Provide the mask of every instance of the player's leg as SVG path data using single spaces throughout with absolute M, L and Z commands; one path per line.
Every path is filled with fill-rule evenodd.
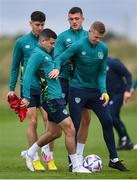
M 48 127 L 47 132 L 40 136 L 38 140 L 26 151 L 22 151 L 21 155 L 25 160 L 26 158 L 26 164 L 29 170 L 30 169 L 31 171 L 38 170 L 34 168 L 33 160 L 35 157 L 35 155 L 42 146 L 44 146 L 44 145 L 49 143 L 55 139 L 61 136 L 61 128 L 54 123 L 53 122 L 49 122 L 49 126 Z M 43 170 L 45 169 L 40 169 Z
M 134 146 L 132 142 L 131 141 L 129 136 L 125 125 L 122 121 L 120 115 L 120 111 L 123 104 L 123 94 L 116 94 L 118 95 L 114 95 L 111 99 L 108 106 L 111 114 L 112 116 L 113 121 L 113 125 L 118 134 L 119 138 L 119 142 L 117 148 L 119 150 L 125 149 L 128 150 L 133 149 L 133 145 Z
M 41 154 L 42 160 L 46 163 L 47 163 L 49 171 L 50 170 L 57 170 L 57 166 L 56 165 L 53 157 L 54 141 L 46 145 L 41 148 Z M 48 125 L 48 119 L 46 111 L 41 107 L 39 108 L 41 113 L 45 128 L 46 129 Z
M 40 99 L 40 91 L 33 89 L 31 89 L 30 98 L 30 103 L 28 109 L 27 115 L 28 119 L 28 127 L 27 134 L 29 143 L 29 147 L 30 146 L 36 142 L 38 138 L 37 132 L 37 128 L 38 124 L 37 123 L 38 119 L 37 114 L 37 108 L 41 106 Z M 33 165 L 35 170 L 41 170 L 45 169 L 43 165 L 41 164 L 40 159 L 38 155 L 38 153 L 36 153 L 35 158 L 33 160 Z
M 90 173 L 91 172 L 83 167 L 81 162 L 80 162 L 78 157 L 76 153 L 75 137 L 75 129 L 72 121 L 70 117 L 68 117 L 66 118 L 62 121 L 59 124 L 60 128 L 61 127 L 65 134 L 65 145 L 69 155 L 70 159 L 72 163 L 72 172 L 86 173 Z
M 127 171 L 127 168 L 119 161 L 118 156 L 116 151 L 114 135 L 113 130 L 113 124 L 110 112 L 107 106 L 104 107 L 103 104 L 104 103 L 100 98 L 100 92 L 97 91 L 96 93 L 95 91 L 92 97 L 94 96 L 94 101 L 90 101 L 91 107 L 96 114 L 99 119 L 102 126 L 104 139 L 106 143 L 107 149 L 108 147 L 110 161 L 109 163 L 109 167 L 111 167 L 117 169 L 121 171 Z
M 75 137 L 75 142 L 77 145 L 77 139 L 78 137 L 77 137 L 80 126 L 83 110 L 86 102 L 87 94 L 83 90 L 71 87 L 69 89 L 69 107 L 70 115 L 72 119 L 75 129 L 76 132 Z M 70 159 L 68 159 L 69 161 L 69 170 L 70 172 L 72 168 Z M 79 148 L 83 149 L 84 149 L 84 148 L 83 144 L 79 144 L 82 146 Z M 81 136 L 83 136 L 82 131 L 80 131 L 80 133 L 79 137 Z M 87 115 L 86 117 L 88 117 Z
M 79 131 L 78 129 L 77 142 L 77 146 L 76 151 L 79 156 L 79 160 L 83 161 L 83 154 L 85 145 L 88 135 L 88 128 L 89 130 L 91 112 L 89 109 L 84 108 L 82 114 L 82 118 L 80 124 Z

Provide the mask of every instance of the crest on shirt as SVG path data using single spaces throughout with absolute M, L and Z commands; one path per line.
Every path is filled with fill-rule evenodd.
M 63 111 L 63 114 L 67 115 L 68 113 L 66 109 L 63 109 L 62 113 Z
M 50 58 L 46 56 L 45 55 L 45 59 L 48 60 Z
M 28 49 L 30 48 L 30 45 L 25 45 L 25 48 Z
M 109 71 L 109 66 L 107 66 L 106 70 Z
M 104 58 L 104 54 L 102 52 L 98 52 L 98 55 L 99 59 L 103 59 Z
M 62 93 L 62 97 L 65 98 L 66 94 L 65 96 L 65 93 Z
M 80 103 L 81 100 L 78 96 L 77 98 L 76 96 L 75 101 L 77 104 Z
M 81 53 L 82 55 L 86 55 L 86 51 L 82 51 Z
M 114 104 L 114 102 L 115 101 L 111 100 L 109 102 L 110 105 Z

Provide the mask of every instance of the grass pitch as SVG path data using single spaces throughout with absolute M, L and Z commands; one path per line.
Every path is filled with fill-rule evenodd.
M 103 167 L 102 171 L 98 173 L 86 174 L 76 174 L 68 172 L 67 154 L 64 143 L 64 136 L 63 136 L 55 141 L 55 145 L 54 158 L 59 169 L 55 172 L 48 171 L 45 164 L 46 170 L 45 172 L 31 172 L 27 169 L 25 165 L 25 161 L 20 157 L 20 152 L 28 148 L 26 132 L 27 128 L 27 119 L 22 123 L 20 123 L 18 117 L 14 113 L 14 112 L 7 108 L 0 107 L 0 178 L 3 179 L 137 179 L 137 150 L 125 151 L 118 151 L 119 158 L 124 160 L 124 164 L 131 170 L 128 172 L 121 172 L 117 170 L 111 169 L 108 166 L 108 161 L 109 161 L 107 149 L 103 139 L 102 133 L 101 126 L 99 122 L 93 112 L 91 115 L 91 119 L 90 130 L 88 138 L 85 149 L 85 156 L 91 154 L 96 154 L 102 158 L 103 162 Z M 133 142 L 137 144 L 137 112 L 135 108 L 131 108 L 125 107 L 122 111 L 122 117 L 125 123 L 130 136 Z M 39 115 L 39 125 L 38 129 L 39 135 L 44 132 L 42 121 Z M 117 143 L 117 136 L 115 133 L 116 141 Z

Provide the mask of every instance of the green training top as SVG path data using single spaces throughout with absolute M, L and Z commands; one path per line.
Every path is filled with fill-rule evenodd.
M 47 84 L 48 87 L 47 90 L 47 95 L 48 99 L 53 99 L 62 98 L 62 94 L 61 87 L 59 79 L 58 80 L 54 79 L 50 79 L 48 76 L 48 73 L 54 69 L 54 62 L 52 58 L 48 52 L 42 47 L 39 44 L 39 46 L 35 48 L 28 62 L 28 64 L 25 72 L 23 78 L 23 97 L 28 100 L 30 99 L 30 88 L 31 84 L 33 85 L 32 81 L 34 77 L 37 73 L 38 71 L 42 71 L 44 74 L 44 75 L 46 82 L 45 89 Z
M 132 86 L 135 90 L 137 87 L 137 76 L 136 78 L 133 82 Z
M 10 80 L 10 91 L 15 91 L 15 89 L 19 73 L 20 67 L 21 64 L 21 79 L 20 83 L 22 84 L 22 75 L 24 74 L 27 64 L 28 60 L 30 57 L 32 53 L 32 52 L 37 45 L 38 43 L 38 36 L 35 36 L 31 31 L 30 33 L 18 39 L 15 44 L 13 52 L 13 57 L 11 69 Z M 38 87 L 38 83 L 37 80 L 34 80 L 37 85 Z
M 73 29 L 69 29 L 65 31 L 58 35 L 55 45 L 54 52 L 54 57 L 55 59 L 68 48 L 73 44 L 71 43 L 77 42 L 75 41 L 79 40 L 84 37 L 87 36 L 87 31 L 83 30 L 83 28 L 79 29 L 81 30 L 74 31 Z M 68 62 L 63 66 L 62 66 L 60 74 L 60 78 L 61 77 L 68 80 L 70 78 L 70 74 L 72 69 L 72 65 Z
M 87 88 L 91 88 L 100 89 L 101 93 L 107 92 L 106 91 L 106 71 L 107 61 L 108 49 L 105 43 L 101 42 L 100 42 L 95 46 L 91 43 L 88 37 L 88 36 L 84 38 L 83 38 L 78 42 L 75 43 L 63 53 L 58 57 L 55 60 L 55 68 L 60 68 L 61 64 L 65 63 L 66 60 L 75 55 L 75 65 L 76 65 L 73 77 L 71 81 L 70 82 L 70 86 L 83 89 Z

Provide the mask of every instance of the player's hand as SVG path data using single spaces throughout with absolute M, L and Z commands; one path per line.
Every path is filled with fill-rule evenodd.
M 125 91 L 124 94 L 124 98 L 123 96 L 124 102 L 124 104 L 126 104 L 129 98 L 130 100 L 131 96 L 131 92 Z
M 101 96 L 101 100 L 105 101 L 104 102 L 103 106 L 106 106 L 108 104 L 109 100 L 109 95 L 107 93 L 103 93 Z
M 134 87 L 133 89 L 132 87 L 130 91 L 131 95 L 135 92 L 135 91 Z
M 60 71 L 58 69 L 54 69 L 48 74 L 50 78 L 50 79 L 55 78 L 57 79 L 59 75 Z
M 13 91 L 9 91 L 6 96 L 7 101 L 8 100 L 8 96 L 14 96 L 15 94 L 15 92 Z
M 29 103 L 29 101 L 24 98 L 21 100 L 20 107 L 20 108 L 27 107 Z

